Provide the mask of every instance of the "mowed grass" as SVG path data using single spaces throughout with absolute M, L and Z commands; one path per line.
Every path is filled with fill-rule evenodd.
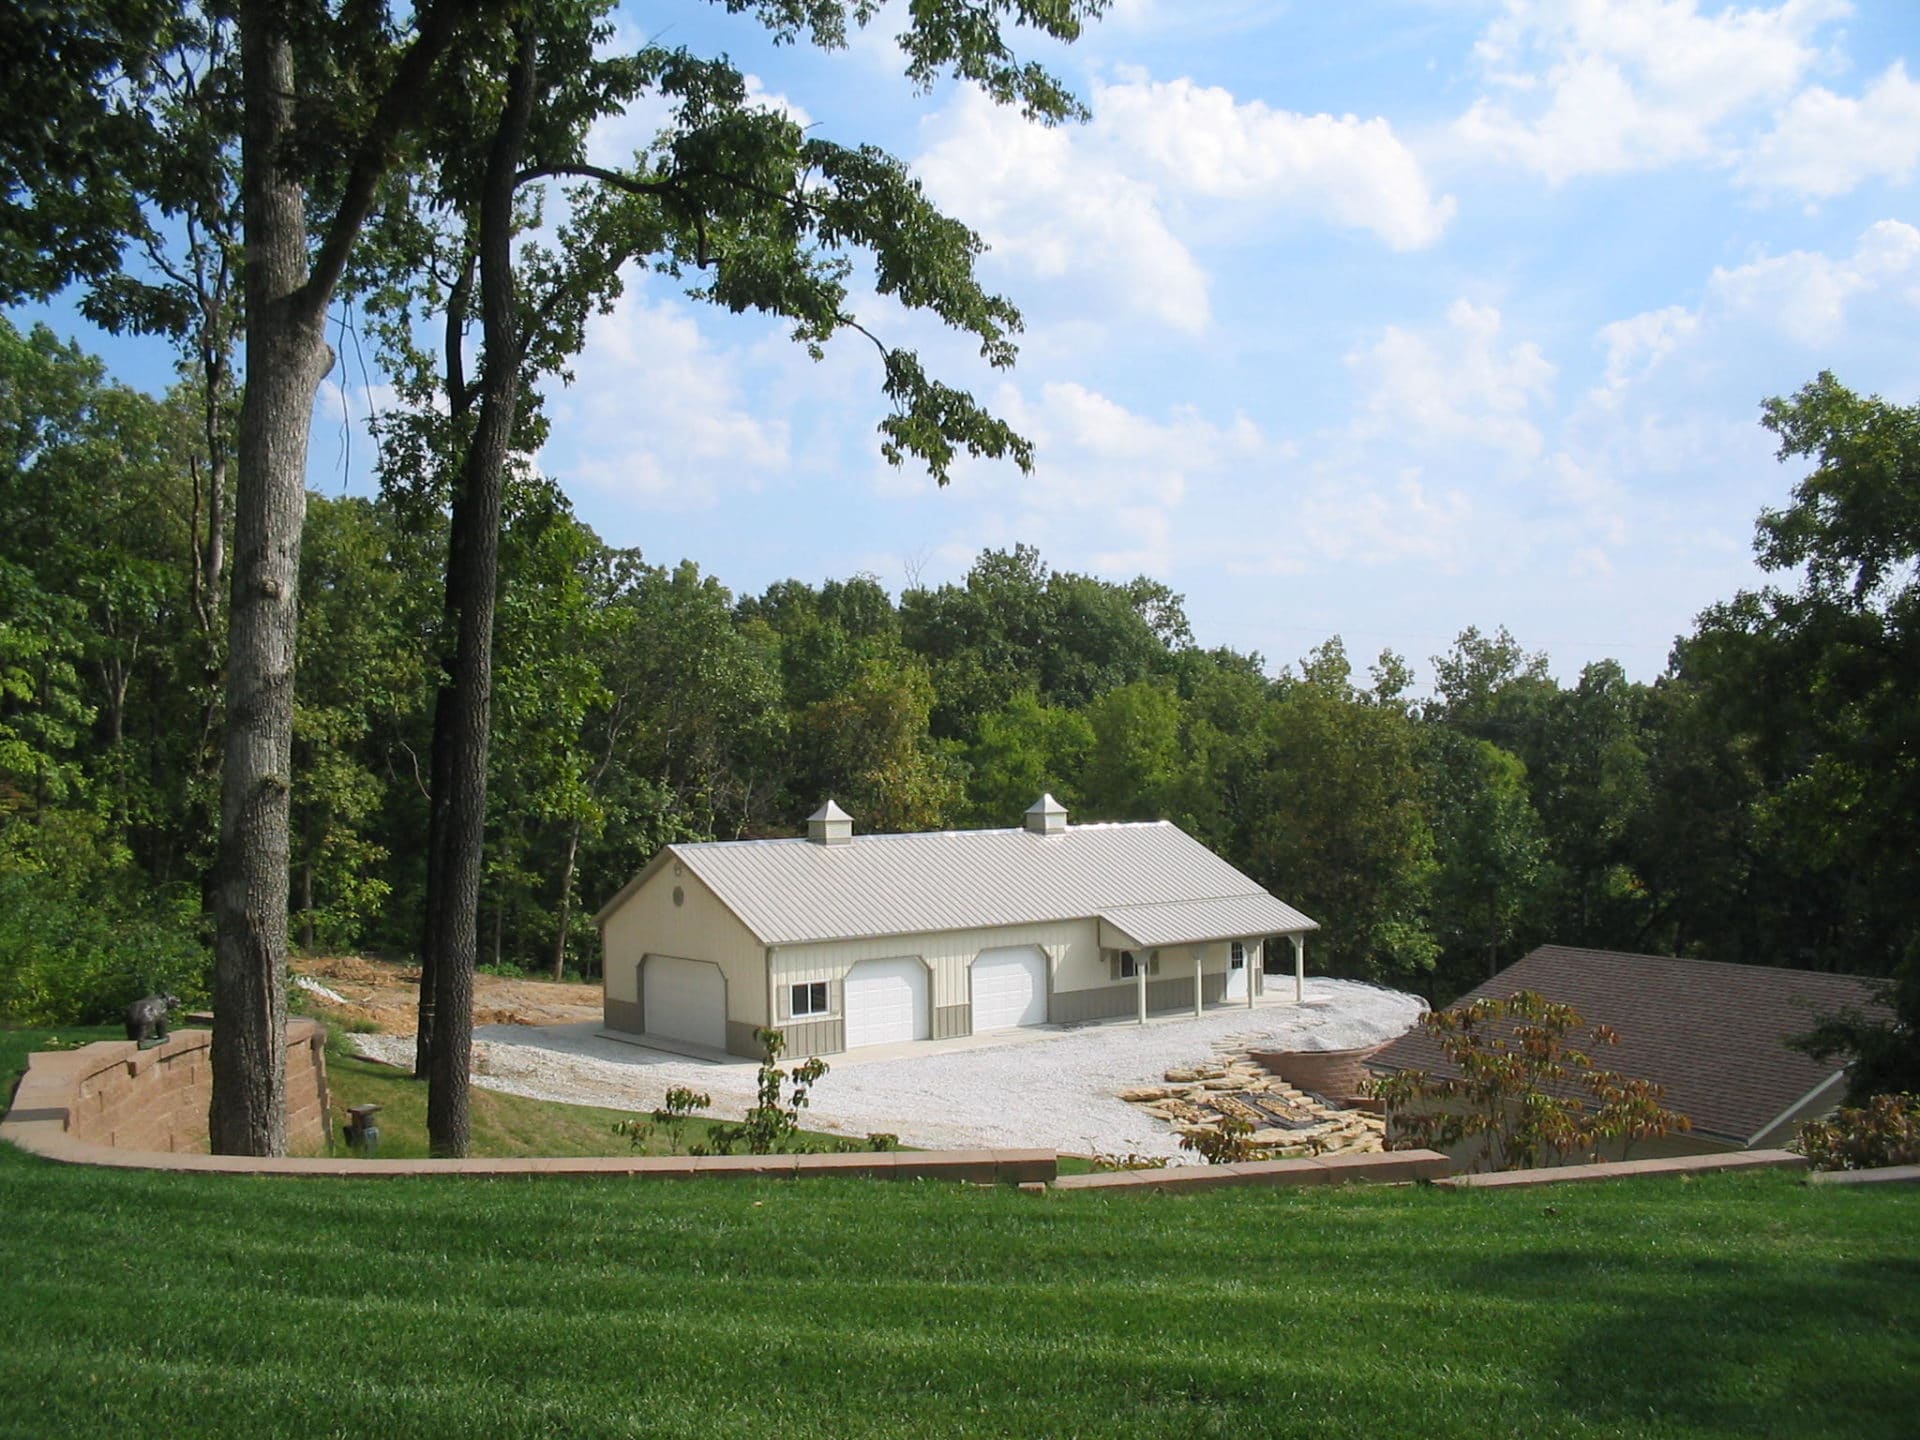
M 626 1111 L 542 1101 L 473 1086 L 470 1091 L 471 1154 L 482 1157 L 626 1155 L 636 1153 L 630 1140 L 613 1129 L 617 1121 L 633 1117 Z M 426 1122 L 427 1087 L 406 1071 L 359 1057 L 339 1043 L 329 1043 L 327 1058 L 334 1153 L 346 1153 L 342 1133 L 351 1105 L 378 1104 L 383 1108 L 372 1118 L 380 1130 L 379 1155 L 383 1158 L 422 1158 L 429 1153 Z
M 1920 1359 L 1920 1194 L 1898 1187 L 1829 1190 L 1773 1173 L 1492 1194 L 1433 1190 L 1227 1191 L 1182 1197 L 1046 1195 L 893 1182 L 292 1181 L 114 1173 L 51 1165 L 0 1146 L 0 1261 L 12 1323 L 0 1352 L 0 1436 L 105 1435 L 154 1427 L 212 1436 L 1235 1436 L 1912 1435 Z
M 474 1086 L 470 1090 L 471 1156 L 489 1158 L 544 1156 L 623 1156 L 681 1152 L 705 1143 L 710 1123 L 693 1116 L 682 1121 L 676 1133 L 660 1125 L 638 1145 L 613 1129 L 618 1121 L 645 1117 L 644 1113 L 540 1100 Z M 387 1159 L 421 1158 L 430 1154 L 426 1118 L 427 1086 L 408 1071 L 359 1057 L 337 1033 L 329 1038 L 327 1062 L 332 1117 L 331 1154 L 348 1154 L 342 1134 L 350 1107 L 374 1102 L 383 1108 L 372 1118 L 380 1130 L 378 1155 Z M 799 1131 L 793 1138 L 794 1150 L 830 1149 L 845 1140 L 817 1132 Z

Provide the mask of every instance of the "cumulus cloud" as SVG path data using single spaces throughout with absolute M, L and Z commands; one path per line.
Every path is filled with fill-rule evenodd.
M 1179 332 L 1198 333 L 1210 319 L 1209 277 L 1182 234 L 1189 206 L 1238 206 L 1250 228 L 1288 217 L 1365 232 L 1396 250 L 1418 249 L 1436 242 L 1454 213 L 1453 199 L 1435 195 L 1418 160 L 1384 119 L 1292 114 L 1184 79 L 1159 83 L 1139 76 L 1093 87 L 1089 126 L 1051 129 L 1033 125 L 970 90 L 930 124 L 932 141 L 915 166 L 937 201 L 978 229 L 1001 257 L 1041 277 L 1096 286 L 1105 305 L 1146 316 Z
M 1776 256 L 1764 256 L 1740 267 L 1715 269 L 1708 283 L 1708 306 L 1726 315 L 1748 317 L 1809 347 L 1827 344 L 1842 334 L 1850 307 L 1863 297 L 1877 296 L 1910 306 L 1920 303 L 1920 229 L 1897 220 L 1882 220 L 1865 230 L 1851 257 L 1837 258 L 1815 251 L 1796 250 Z
M 1143 79 L 1095 88 L 1095 132 L 1120 153 L 1136 157 L 1154 167 L 1161 184 L 1199 197 L 1262 203 L 1331 219 L 1345 228 L 1369 231 L 1396 250 L 1422 249 L 1439 239 L 1455 209 L 1452 197 L 1435 197 L 1419 162 L 1383 118 L 1299 114 L 1271 108 L 1258 100 L 1242 103 L 1224 88 L 1200 86 L 1188 79 L 1154 83 Z
M 1195 490 L 1221 475 L 1238 474 L 1273 453 L 1258 427 L 1242 416 L 1220 423 L 1184 406 L 1159 417 L 1139 413 L 1082 383 L 1045 383 L 1032 395 L 1009 383 L 994 397 L 994 410 L 1035 443 L 1037 467 L 1028 477 L 1007 466 L 964 461 L 948 499 L 973 511 L 965 537 L 949 540 L 940 554 L 972 554 L 983 546 L 1026 540 L 1066 564 L 1115 572 L 1171 573 L 1182 536 L 1181 517 Z M 884 478 L 875 485 L 881 494 L 898 493 Z
M 1590 402 L 1610 409 L 1628 385 L 1660 364 L 1671 353 L 1699 331 L 1699 315 L 1683 306 L 1671 306 L 1640 314 L 1602 326 L 1597 338 L 1607 355 L 1603 382 L 1589 393 Z
M 983 234 L 996 253 L 1038 276 L 1054 279 L 1099 274 L 1111 300 L 1178 330 L 1192 333 L 1203 329 L 1209 316 L 1208 279 L 1188 248 L 1170 231 L 1155 190 L 1070 130 L 1032 125 L 969 89 L 935 124 L 936 140 L 914 167 L 935 199 Z
M 1843 0 L 1785 0 L 1773 6 L 1727 7 L 1705 15 L 1696 0 L 1510 0 L 1475 48 L 1490 90 L 1457 121 L 1456 134 L 1473 146 L 1559 183 L 1580 175 L 1624 173 L 1688 160 L 1729 158 L 1733 142 L 1725 130 L 1732 121 L 1787 102 L 1822 56 L 1814 38 L 1822 26 L 1850 12 Z
M 1506 343 L 1499 311 L 1491 306 L 1478 306 L 1463 298 L 1449 306 L 1444 326 L 1432 330 L 1388 326 L 1376 341 L 1348 355 L 1347 362 L 1360 381 L 1362 396 L 1357 430 L 1369 436 L 1389 435 L 1426 443 L 1497 451 L 1518 462 L 1538 457 L 1543 447 L 1542 434 L 1531 416 L 1536 406 L 1548 402 L 1557 370 L 1534 342 Z
M 548 399 L 557 434 L 564 433 L 577 459 L 562 476 L 617 499 L 653 509 L 696 509 L 713 505 L 726 491 L 751 490 L 789 467 L 789 430 L 786 420 L 757 412 L 747 398 L 740 357 L 706 338 L 687 305 L 675 300 L 654 300 L 636 286 L 608 313 L 591 320 L 577 382 Z
M 1815 85 L 1798 94 L 1742 165 L 1739 178 L 1752 186 L 1819 200 L 1843 194 L 1872 179 L 1908 180 L 1920 159 L 1920 86 L 1908 77 L 1903 63 L 1896 61 L 1856 101 Z

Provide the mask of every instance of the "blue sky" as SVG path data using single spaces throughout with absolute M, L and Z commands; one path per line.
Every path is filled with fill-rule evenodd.
M 556 424 L 541 461 L 603 537 L 665 563 L 688 556 L 741 592 L 781 579 L 873 574 L 890 589 L 959 578 L 982 547 L 1032 543 L 1055 568 L 1158 577 L 1183 594 L 1199 641 L 1261 652 L 1275 669 L 1335 632 L 1362 663 L 1387 645 L 1423 665 L 1466 625 L 1506 625 L 1568 677 L 1603 655 L 1650 680 L 1701 607 L 1756 581 L 1749 545 L 1755 513 L 1784 499 L 1797 474 L 1774 463 L 1758 405 L 1830 368 L 1848 385 L 1906 403 L 1920 396 L 1920 205 L 1920 7 L 1907 0 L 1765 0 L 1734 9 L 1706 0 L 1434 0 L 1342 5 L 1245 0 L 1123 0 L 1074 47 L 1033 46 L 1091 106 L 1090 124 L 1044 131 L 954 85 L 917 96 L 899 76 L 888 14 L 838 56 L 777 48 L 706 0 L 667 0 L 624 11 L 630 33 L 732 54 L 767 94 L 837 141 L 878 143 L 909 160 L 936 199 L 992 244 L 982 273 L 1027 316 L 1020 365 L 997 374 L 936 326 L 865 295 L 860 308 L 889 342 L 909 343 L 1020 426 L 1040 447 L 1037 473 L 967 463 L 944 490 L 877 457 L 878 362 L 857 336 L 813 364 L 772 324 L 708 312 L 658 277 L 638 277 L 548 403 Z M 323 489 L 357 486 L 371 442 L 349 421 L 382 395 L 351 352 L 317 412 L 312 478 Z M 655 122 L 638 114 L 596 136 L 597 154 L 617 161 Z

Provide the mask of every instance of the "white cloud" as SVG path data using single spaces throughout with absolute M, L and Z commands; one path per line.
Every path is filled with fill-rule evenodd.
M 939 554 L 972 554 L 983 546 L 1021 541 L 1036 544 L 1058 564 L 1113 572 L 1171 573 L 1183 534 L 1181 518 L 1196 490 L 1222 476 L 1237 476 L 1273 452 L 1265 436 L 1244 416 L 1220 424 L 1185 406 L 1155 419 L 1079 383 L 1048 383 L 1031 396 L 1009 383 L 993 399 L 994 410 L 1036 445 L 1036 470 L 1025 477 L 1009 465 L 967 461 L 956 467 L 955 484 L 942 500 L 974 511 L 967 535 L 948 539 Z M 881 477 L 874 488 L 883 495 L 900 495 L 897 485 Z
M 1589 402 L 1611 408 L 1628 385 L 1660 364 L 1672 352 L 1699 331 L 1699 316 L 1683 306 L 1670 306 L 1602 326 L 1597 338 L 1607 353 L 1604 382 L 1589 392 Z
M 938 203 L 980 232 L 997 253 L 1043 278 L 1097 277 L 1110 302 L 1147 315 L 1177 330 L 1195 334 L 1209 319 L 1208 278 L 1187 248 L 1168 228 L 1156 192 L 1070 130 L 1033 125 L 970 89 L 934 125 L 939 138 L 914 166 Z
M 1436 486 L 1417 468 L 1408 468 L 1383 484 L 1348 475 L 1318 484 L 1297 506 L 1303 544 L 1288 550 L 1310 555 L 1320 564 L 1384 567 L 1419 562 L 1438 570 L 1457 570 L 1467 555 L 1475 514 L 1473 503 L 1461 487 Z M 1281 570 L 1296 568 L 1297 562 L 1282 561 Z
M 1500 452 L 1518 463 L 1534 459 L 1542 451 L 1542 434 L 1531 416 L 1535 407 L 1550 400 L 1556 369 L 1534 342 L 1505 343 L 1499 310 L 1460 299 L 1449 307 L 1443 329 L 1423 330 L 1389 326 L 1376 342 L 1346 357 L 1363 388 L 1357 432 L 1432 445 L 1469 447 Z
M 1708 306 L 1724 315 L 1746 317 L 1808 346 L 1823 346 L 1842 335 L 1850 306 L 1864 295 L 1878 295 L 1909 305 L 1920 304 L 1920 229 L 1897 220 L 1883 220 L 1867 228 L 1851 256 L 1840 260 L 1820 252 L 1798 250 L 1760 258 L 1739 267 L 1715 269 L 1708 283 Z
M 1384 119 L 1292 114 L 1184 79 L 1163 83 L 1132 77 L 1093 88 L 1089 126 L 1048 128 L 1029 123 L 970 89 L 928 126 L 934 139 L 914 167 L 938 202 L 981 232 L 996 254 L 1037 276 L 1097 290 L 1101 307 L 1133 311 L 1186 334 L 1202 332 L 1211 320 L 1210 279 L 1185 238 L 1193 210 L 1215 221 L 1223 206 L 1235 206 L 1236 230 L 1243 235 L 1284 217 L 1367 232 L 1397 251 L 1417 249 L 1436 242 L 1455 211 L 1452 197 L 1435 196 L 1417 159 Z
M 1734 119 L 1787 101 L 1821 57 L 1814 35 L 1825 24 L 1850 12 L 1843 0 L 1784 0 L 1775 6 L 1732 7 L 1704 15 L 1697 0 L 1508 0 L 1504 14 L 1490 25 L 1475 50 L 1492 92 L 1476 100 L 1455 127 L 1462 140 L 1499 158 L 1525 166 L 1556 184 L 1580 175 L 1621 173 L 1689 160 L 1725 160 L 1732 144 L 1724 130 Z
M 1870 179 L 1908 180 L 1920 159 L 1920 85 L 1908 78 L 1903 62 L 1896 61 L 1856 101 L 1815 85 L 1798 94 L 1741 167 L 1740 178 L 1756 188 L 1783 191 L 1810 198 L 1829 198 L 1849 192 Z
M 675 300 L 653 301 L 636 285 L 607 313 L 591 320 L 575 384 L 549 398 L 549 410 L 577 460 L 568 466 L 542 461 L 568 483 L 582 483 L 617 499 L 655 509 L 693 509 L 711 506 L 727 490 L 752 489 L 789 468 L 788 422 L 759 412 L 747 400 L 739 356 L 713 344 L 702 332 L 687 306 Z
M 1294 114 L 1254 101 L 1240 103 L 1224 88 L 1201 86 L 1186 78 L 1156 83 L 1143 79 L 1095 88 L 1093 100 L 1095 134 L 1122 154 L 1138 157 L 1158 169 L 1162 185 L 1203 198 L 1256 201 L 1334 220 L 1343 227 L 1370 231 L 1397 251 L 1424 248 L 1439 239 L 1455 209 L 1452 197 L 1435 198 L 1418 161 L 1383 118 Z

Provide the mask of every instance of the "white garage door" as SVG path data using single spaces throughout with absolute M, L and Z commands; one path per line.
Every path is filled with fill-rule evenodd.
M 1045 1024 L 1047 1020 L 1047 963 L 1043 952 L 1037 947 L 1017 947 L 982 951 L 972 964 L 972 1026 L 974 1033 Z
M 717 964 L 660 956 L 647 956 L 641 974 L 644 1027 L 647 1033 L 724 1050 L 726 1039 L 725 981 Z
M 851 968 L 844 981 L 845 1043 L 849 1049 L 861 1046 L 924 1039 L 930 1035 L 927 968 L 916 958 L 863 961 Z

